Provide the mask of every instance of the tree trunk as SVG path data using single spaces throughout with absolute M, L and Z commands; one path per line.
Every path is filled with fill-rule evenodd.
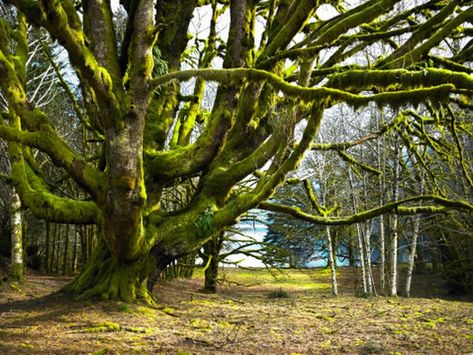
M 205 275 L 205 282 L 203 290 L 204 292 L 215 293 L 217 289 L 218 270 L 220 259 L 220 255 L 221 249 L 223 245 L 224 235 L 224 230 L 207 242 L 204 246 L 204 251 Z
M 57 224 L 53 224 L 52 227 L 53 227 L 51 231 L 52 231 L 51 248 L 51 253 L 49 263 L 49 269 L 51 274 L 54 273 L 54 266 L 57 255 L 56 256 L 56 252 L 57 232 L 58 226 Z
M 69 271 L 68 266 L 69 243 L 69 232 L 70 226 L 68 225 L 66 225 L 65 235 L 64 238 L 65 238 L 64 245 L 63 254 L 62 271 L 62 275 L 67 275 Z
M 385 228 L 385 218 L 383 214 L 379 216 L 379 238 L 380 260 L 380 271 L 379 273 L 381 292 L 382 295 L 386 295 L 386 251 Z M 386 162 L 385 155 L 386 149 L 382 149 L 386 146 L 386 140 L 384 135 L 382 139 L 377 141 L 377 147 L 378 169 L 383 173 L 379 175 L 379 201 L 380 205 L 384 205 L 386 198 L 385 199 L 386 189 L 385 183 L 386 167 Z M 376 123 L 377 129 L 379 129 L 380 123 L 379 118 Z
M 381 292 L 384 296 L 386 293 L 386 278 L 385 274 L 386 266 L 386 256 L 385 251 L 386 253 L 385 240 L 385 239 L 384 216 L 385 215 L 381 215 L 379 218 L 379 241 L 380 257 L 379 276 L 380 280 Z
M 55 274 L 59 274 L 60 260 L 61 250 L 60 245 L 61 247 L 61 242 L 62 224 L 56 224 L 55 235 L 55 240 L 54 238 L 55 246 L 55 253 L 53 253 L 53 258 L 54 256 L 53 263 L 53 271 Z
M 413 219 L 413 231 L 410 251 L 406 282 L 405 287 L 405 293 L 406 297 L 410 297 L 410 293 L 412 277 L 414 267 L 414 263 L 416 252 L 417 241 L 419 232 L 420 218 L 417 214 Z
M 406 297 L 410 297 L 410 293 L 412 277 L 414 266 L 415 264 L 416 250 L 420 224 L 420 216 L 416 214 L 413 218 L 413 229 L 411 245 L 409 257 L 408 269 L 407 274 L 405 288 L 405 293 Z M 420 195 L 424 194 L 424 187 L 423 183 L 424 177 L 424 173 L 420 174 L 417 174 L 420 190 L 419 188 Z
M 370 222 L 365 222 L 366 228 L 362 229 L 363 225 L 359 226 L 362 233 L 365 259 L 366 274 L 367 278 L 368 294 L 371 295 L 374 293 L 374 281 L 372 276 L 371 255 L 371 241 L 370 243 L 371 231 Z
M 415 259 L 415 264 L 416 272 L 419 273 L 424 273 L 426 268 L 424 254 L 424 247 L 420 238 L 418 238 L 417 242 L 416 253 L 417 257 Z
M 217 289 L 218 270 L 219 262 L 218 258 L 211 257 L 207 267 L 205 271 L 205 282 L 203 291 L 211 293 L 215 293 Z
M 12 188 L 11 217 L 11 262 L 10 273 L 9 277 L 14 280 L 22 281 L 25 277 L 25 267 L 24 260 L 23 243 L 22 226 L 23 218 L 21 208 L 21 202 L 19 197 L 14 188 Z
M 76 272 L 77 268 L 77 259 L 78 239 L 78 230 L 79 226 L 74 226 L 72 253 L 70 268 L 70 272 L 73 274 Z
M 397 256 L 398 248 L 398 223 L 399 217 L 395 212 L 392 216 L 392 226 L 391 249 L 391 283 L 390 296 L 397 296 L 397 289 L 398 275 L 397 271 L 398 259 L 397 261 L 398 255 Z M 393 189 L 393 201 L 397 200 L 399 196 L 399 182 L 400 164 L 399 137 L 396 137 L 395 147 L 394 164 Z
M 336 268 L 334 258 L 334 252 L 332 244 L 332 240 L 330 228 L 329 226 L 326 226 L 327 241 L 328 249 L 328 262 L 330 269 L 331 274 L 332 290 L 332 294 L 335 296 L 339 295 L 338 294 L 338 288 L 336 274 Z
M 47 275 L 51 273 L 51 267 L 50 269 L 51 263 L 51 223 L 47 221 L 46 220 L 45 227 L 45 250 L 44 265 L 44 269 Z
M 155 268 L 154 258 L 149 255 L 139 258 L 132 262 L 125 262 L 121 261 L 115 257 L 111 256 L 103 240 L 99 240 L 98 244 L 82 273 L 76 278 L 72 284 L 66 286 L 65 291 L 71 291 L 78 299 L 99 298 L 104 300 L 109 299 L 119 299 L 127 302 L 131 302 L 137 299 L 141 300 L 149 304 L 155 304 L 148 289 L 148 278 Z

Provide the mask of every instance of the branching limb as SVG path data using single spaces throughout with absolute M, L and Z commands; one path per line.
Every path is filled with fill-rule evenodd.
M 258 208 L 270 211 L 284 213 L 292 216 L 296 218 L 317 224 L 328 225 L 348 225 L 365 221 L 386 213 L 393 212 L 399 215 L 410 215 L 426 213 L 427 214 L 447 212 L 453 208 L 469 211 L 473 211 L 473 205 L 463 200 L 451 200 L 435 195 L 422 195 L 408 198 L 389 203 L 385 205 L 361 212 L 349 216 L 331 217 L 325 217 L 311 214 L 303 211 L 299 208 L 270 202 L 263 202 L 259 204 Z M 440 206 L 433 205 L 429 206 L 424 205 L 420 206 L 406 206 L 406 204 L 419 201 L 432 201 Z
M 402 84 L 401 88 L 406 90 L 393 91 L 366 96 L 354 94 L 349 92 L 331 87 L 317 87 L 309 88 L 287 83 L 275 74 L 262 70 L 247 68 L 238 68 L 236 69 L 203 69 L 185 70 L 166 74 L 152 81 L 153 86 L 163 85 L 175 79 L 183 81 L 196 77 L 211 81 L 215 81 L 226 84 L 233 83 L 240 83 L 244 79 L 255 82 L 262 81 L 267 81 L 274 89 L 279 90 L 291 97 L 296 97 L 307 102 L 317 102 L 324 107 L 329 107 L 339 102 L 345 102 L 356 107 L 364 106 L 371 102 L 375 102 L 379 105 L 392 105 L 397 106 L 401 102 L 405 104 L 410 103 L 416 105 L 431 97 L 444 102 L 448 97 L 449 93 L 456 89 L 466 89 L 473 92 L 473 79 L 465 74 L 435 69 L 429 69 L 419 72 L 412 72 L 401 70 L 386 71 L 358 70 L 351 71 L 341 74 L 334 74 L 331 79 L 332 86 L 365 90 L 375 86 L 380 87 L 396 84 Z
M 65 168 L 74 179 L 83 187 L 94 196 L 98 195 L 100 191 L 104 191 L 104 179 L 97 170 L 71 150 L 69 146 L 58 136 L 51 130 L 46 131 L 26 132 L 12 128 L 0 123 L 0 137 L 9 141 L 15 142 L 39 149 L 50 156 L 53 162 Z

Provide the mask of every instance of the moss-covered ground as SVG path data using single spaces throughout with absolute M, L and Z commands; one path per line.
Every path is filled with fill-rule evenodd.
M 293 270 L 282 273 L 265 270 L 227 270 L 224 274 L 224 282 L 216 295 L 198 292 L 204 283 L 200 272 L 192 280 L 178 280 L 162 282 L 156 285 L 155 291 L 159 304 L 158 308 L 112 302 L 76 302 L 58 294 L 51 294 L 71 279 L 30 275 L 27 285 L 2 283 L 0 294 L 0 354 L 252 354 L 463 354 L 473 352 L 473 303 L 467 298 L 448 298 L 438 279 L 425 275 L 415 275 L 415 292 L 413 298 L 362 298 L 354 296 L 353 270 L 346 269 L 339 272 L 341 296 L 335 298 L 330 295 L 329 275 L 326 270 Z

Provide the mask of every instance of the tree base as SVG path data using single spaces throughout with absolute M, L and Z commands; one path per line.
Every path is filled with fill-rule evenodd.
M 96 248 L 98 249 L 86 266 L 82 273 L 70 284 L 65 287 L 65 292 L 72 292 L 75 298 L 79 300 L 98 298 L 104 300 L 120 300 L 128 303 L 137 302 L 143 302 L 150 305 L 155 305 L 155 301 L 150 290 L 148 288 L 148 278 L 154 268 L 153 260 L 148 256 L 133 262 L 125 263 L 111 257 L 107 251 L 100 248 Z
M 24 265 L 20 264 L 13 264 L 11 267 L 10 272 L 8 278 L 10 280 L 18 282 L 24 282 L 26 279 L 25 273 L 25 269 Z

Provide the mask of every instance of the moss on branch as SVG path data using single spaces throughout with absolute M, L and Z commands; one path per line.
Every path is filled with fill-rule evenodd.
M 368 210 L 357 213 L 349 216 L 331 217 L 316 215 L 305 212 L 299 208 L 271 202 L 263 202 L 259 204 L 258 208 L 270 211 L 284 213 L 292 216 L 296 218 L 316 224 L 327 225 L 348 225 L 356 223 L 363 222 L 383 214 L 393 212 L 399 215 L 430 214 L 447 212 L 451 209 L 459 209 L 473 212 L 473 205 L 466 201 L 460 200 L 452 200 L 436 195 L 422 195 L 396 201 Z M 421 201 L 431 201 L 438 205 L 431 205 L 413 206 L 407 205 Z
M 364 95 L 354 94 L 334 87 L 317 87 L 309 88 L 291 84 L 286 82 L 276 75 L 266 71 L 248 68 L 239 68 L 237 69 L 205 69 L 185 70 L 164 75 L 154 80 L 153 85 L 157 86 L 165 84 L 175 79 L 184 81 L 194 77 L 199 77 L 209 81 L 216 81 L 227 85 L 232 83 L 237 84 L 245 80 L 252 82 L 267 81 L 274 89 L 279 90 L 289 96 L 299 98 L 307 102 L 317 102 L 320 107 L 329 107 L 339 102 L 345 102 L 357 108 L 374 102 L 381 106 L 390 105 L 396 108 L 408 104 L 417 105 L 431 98 L 438 102 L 447 101 L 449 95 L 456 87 L 464 89 L 473 90 L 473 80 L 464 74 L 438 69 L 427 69 L 420 72 L 398 71 L 375 71 L 372 78 L 370 70 L 352 71 L 341 74 L 334 74 L 331 81 L 332 85 L 346 89 L 355 87 L 363 89 L 377 85 L 386 87 L 386 81 L 382 80 L 387 78 L 387 82 L 405 84 L 406 90 L 393 91 L 370 95 Z M 360 83 L 352 80 L 359 79 Z M 421 79 L 417 83 L 415 79 Z M 424 85 L 430 87 L 420 87 Z
M 47 131 L 25 132 L 0 124 L 0 137 L 9 141 L 17 142 L 25 145 L 39 149 L 50 156 L 53 161 L 68 171 L 80 185 L 87 189 L 92 195 L 96 196 L 105 190 L 105 179 L 99 171 L 73 152 L 69 146 L 52 130 Z

